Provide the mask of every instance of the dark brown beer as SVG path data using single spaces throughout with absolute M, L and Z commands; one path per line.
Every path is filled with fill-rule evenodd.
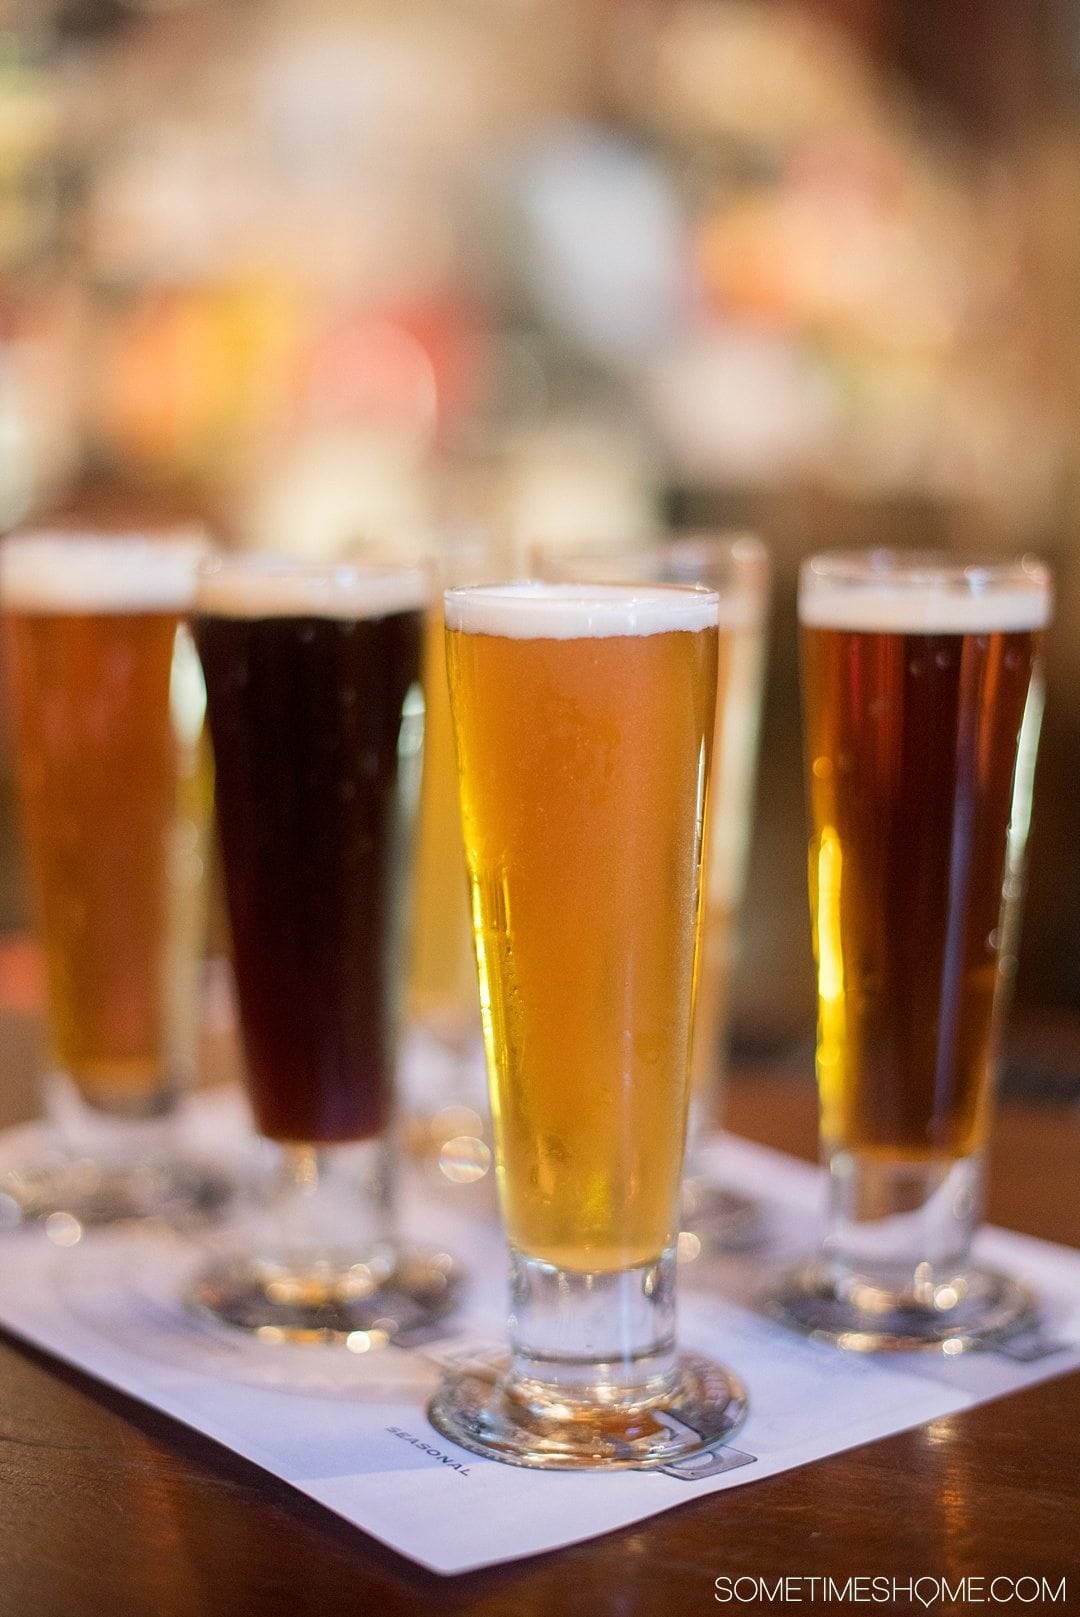
M 230 586 L 201 592 L 196 634 L 207 682 L 208 714 L 217 771 L 217 811 L 238 994 L 253 1107 L 261 1133 L 279 1141 L 329 1143 L 366 1139 L 382 1133 L 389 1119 L 400 964 L 399 952 L 410 792 L 398 753 L 406 698 L 418 676 L 423 620 L 420 601 L 368 600 L 360 584 L 339 603 L 333 595 L 315 611 L 303 589 L 291 601 L 284 587 L 257 617 L 238 577 Z
M 808 625 L 805 607 L 802 647 L 811 817 L 810 882 L 819 988 L 818 1065 L 825 1147 L 915 1157 L 968 1155 L 982 1144 L 996 1042 L 1005 918 L 1016 887 L 1030 792 L 1030 755 L 1018 770 L 1018 742 L 1027 712 L 1024 745 L 1032 753 L 1038 725 L 1040 621 L 1045 602 L 966 602 L 955 627 L 940 612 L 931 632 L 907 632 L 902 609 L 876 633 L 872 609 L 855 628 L 842 622 L 851 605 L 840 596 Z

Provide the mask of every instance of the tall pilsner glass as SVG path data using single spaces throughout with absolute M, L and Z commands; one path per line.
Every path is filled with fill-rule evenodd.
M 192 1300 L 226 1322 L 273 1339 L 345 1341 L 359 1351 L 423 1329 L 449 1309 L 455 1291 L 447 1254 L 401 1249 L 394 1228 L 391 1122 L 402 966 L 402 930 L 422 727 L 418 680 L 428 578 L 421 569 L 307 563 L 256 556 L 214 559 L 200 571 L 195 619 L 216 768 L 217 816 L 249 1092 L 268 1167 L 261 1194 L 226 1238 L 224 1252 L 196 1282 Z
M 411 1141 L 420 1153 L 436 1155 L 443 1179 L 468 1185 L 484 1178 L 491 1166 L 491 1151 L 485 1139 L 487 1105 L 481 1055 L 481 1019 L 466 885 L 454 739 L 446 665 L 442 592 L 440 588 L 427 616 L 423 657 L 424 719 L 424 763 L 419 805 L 407 996 L 409 1035 L 404 1075 Z M 495 544 L 484 530 L 451 528 L 424 559 L 443 587 L 501 577 Z
M 718 602 L 714 593 L 695 589 L 525 583 L 451 590 L 445 596 L 447 651 L 501 1200 L 510 1249 L 511 1358 L 453 1373 L 436 1396 L 429 1415 L 440 1432 L 480 1453 L 527 1466 L 558 1468 L 659 1466 L 724 1441 L 746 1412 L 742 1386 L 719 1365 L 675 1350 L 675 1285 L 679 1190 L 686 1123 L 702 833 L 715 703 Z
M 706 1170 L 705 1150 L 722 1114 L 729 1025 L 731 983 L 750 836 L 750 814 L 756 765 L 769 589 L 769 564 L 764 545 L 750 534 L 686 534 L 648 545 L 541 546 L 534 552 L 538 572 L 543 578 L 699 584 L 716 591 L 719 599 L 719 659 L 712 771 L 704 837 L 702 914 L 691 1065 L 691 1101 L 683 1187 L 682 1222 L 685 1231 L 709 1248 L 724 1250 L 746 1246 L 759 1236 L 759 1207 L 752 1199 L 713 1180 Z
M 0 1223 L 52 1218 L 56 1239 L 77 1239 L 78 1225 L 137 1215 L 190 1212 L 218 1200 L 222 1184 L 183 1160 L 176 1132 L 176 1106 L 195 1064 L 196 992 L 210 778 L 200 747 L 204 702 L 201 675 L 186 623 L 203 542 L 192 536 L 30 534 L 6 540 L 0 552 L 0 596 L 6 621 L 17 781 L 33 911 L 45 965 L 49 1067 L 43 1090 L 55 1148 L 0 1180 Z
M 442 597 L 440 590 L 427 615 L 423 656 L 425 708 L 424 767 L 418 815 L 416 867 L 407 999 L 410 1021 L 461 1058 L 479 1049 L 480 1017 L 466 891 L 462 875 L 462 845 L 452 721 L 447 680 Z M 489 548 L 478 536 L 452 534 L 427 561 L 445 588 L 460 581 L 494 576 Z M 450 1093 L 448 1102 L 463 1100 L 463 1095 Z
M 940 1346 L 952 1353 L 1007 1333 L 1029 1314 L 1033 1300 L 1017 1281 L 973 1266 L 970 1247 L 981 1214 L 984 1155 L 1005 995 L 1014 970 L 1020 889 L 1043 695 L 1041 641 L 1051 608 L 1050 576 L 1036 561 L 963 565 L 941 556 L 877 552 L 816 556 L 802 568 L 800 594 L 806 754 L 812 823 L 810 890 L 818 985 L 818 1071 L 822 1142 L 831 1187 L 828 1229 L 821 1261 L 789 1277 L 776 1301 L 783 1318 L 813 1334 L 859 1350 Z

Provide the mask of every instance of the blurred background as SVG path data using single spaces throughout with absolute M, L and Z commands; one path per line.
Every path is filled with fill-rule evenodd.
M 770 545 L 777 575 L 760 774 L 735 1021 L 736 1048 L 748 1054 L 811 1046 L 813 1020 L 794 625 L 797 562 L 823 544 L 898 544 L 1038 551 L 1057 566 L 1060 592 L 1032 846 L 1013 1061 L 1032 1083 L 1055 1080 L 1080 1003 L 1080 871 L 1075 760 L 1080 746 L 1080 11 L 1073 0 L 103 0 L 0 0 L 0 532 L 29 523 L 204 521 L 231 543 L 330 552 L 365 539 L 478 523 L 498 531 L 520 557 L 533 540 L 623 538 L 665 525 L 752 528 Z M 17 931 L 24 915 L 5 762 L 0 926 Z

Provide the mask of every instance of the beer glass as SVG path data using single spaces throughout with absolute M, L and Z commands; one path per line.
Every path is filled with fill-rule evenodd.
M 423 775 L 418 824 L 416 883 L 408 995 L 410 1017 L 440 1043 L 463 1051 L 479 1032 L 479 1009 L 465 884 L 462 875 L 462 845 L 452 725 L 447 684 L 442 601 L 430 610 L 426 623 L 423 662 L 425 706 Z
M 481 1019 L 466 886 L 454 739 L 446 668 L 442 592 L 438 590 L 427 614 L 422 664 L 424 699 L 424 764 L 419 803 L 407 994 L 408 1037 L 404 1079 L 410 1138 L 420 1154 L 436 1154 L 442 1175 L 453 1183 L 474 1183 L 486 1176 L 491 1164 L 481 1050 Z M 496 547 L 487 532 L 472 528 L 450 528 L 424 558 L 443 587 L 499 576 Z
M 1052 610 L 1049 573 L 1035 561 L 965 564 L 934 555 L 875 552 L 817 556 L 803 566 L 799 592 L 808 791 L 811 812 L 810 893 L 818 988 L 817 1066 L 823 1151 L 829 1175 L 828 1225 L 821 1260 L 787 1278 L 774 1304 L 783 1318 L 812 1334 L 858 1350 L 939 1346 L 951 1353 L 1002 1336 L 1029 1315 L 1033 1300 L 1017 1281 L 973 1265 L 970 1243 L 981 1212 L 984 1155 L 1003 1011 L 1014 968 L 1019 899 L 1043 696 L 1042 632 Z
M 6 619 L 17 783 L 33 912 L 44 957 L 49 1053 L 43 1096 L 56 1147 L 49 1157 L 10 1172 L 0 1184 L 0 1217 L 5 1224 L 56 1216 L 67 1221 L 57 1234 L 75 1240 L 79 1225 L 150 1213 L 180 1213 L 214 1204 L 221 1182 L 182 1161 L 174 1111 L 195 1066 L 197 972 L 204 908 L 203 863 L 212 784 L 199 754 L 205 696 L 186 621 L 203 541 L 187 533 L 149 537 L 29 533 L 8 539 L 0 551 L 0 599 Z
M 719 661 L 712 775 L 704 835 L 702 927 L 695 1006 L 691 1066 L 691 1096 L 682 1207 L 683 1229 L 711 1250 L 735 1249 L 753 1242 L 759 1231 L 759 1212 L 753 1199 L 710 1180 L 704 1165 L 705 1148 L 721 1117 L 729 1015 L 731 978 L 749 846 L 750 814 L 757 753 L 769 588 L 769 563 L 763 544 L 748 534 L 685 535 L 646 546 L 537 547 L 533 555 L 539 576 L 551 579 L 599 579 L 705 585 L 719 597 Z
M 708 590 L 635 586 L 525 583 L 451 590 L 445 596 L 447 652 L 501 1203 L 510 1248 L 510 1361 L 466 1366 L 447 1376 L 429 1410 L 441 1433 L 481 1454 L 536 1468 L 656 1467 L 724 1441 L 745 1414 L 744 1390 L 729 1371 L 675 1347 L 675 1248 L 687 1105 L 702 829 L 714 719 L 718 601 Z
M 451 1306 L 455 1278 L 448 1254 L 401 1249 L 394 1232 L 391 1128 L 408 858 L 422 739 L 422 705 L 417 687 L 428 582 L 424 570 L 237 556 L 213 558 L 200 572 L 194 625 L 207 686 L 208 719 L 215 759 L 217 820 L 249 1094 L 266 1159 L 260 1193 L 225 1240 L 217 1258 L 195 1282 L 192 1300 L 228 1324 L 259 1332 L 264 1339 L 344 1340 L 357 1352 L 423 1329 Z

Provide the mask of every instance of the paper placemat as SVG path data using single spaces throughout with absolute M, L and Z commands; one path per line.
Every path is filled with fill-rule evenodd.
M 1080 1367 L 1080 1252 L 997 1230 L 985 1229 L 978 1241 L 979 1256 L 1030 1280 L 1044 1300 L 1041 1330 L 1002 1352 L 939 1356 L 859 1356 L 803 1340 L 753 1311 L 753 1302 L 770 1270 L 813 1248 L 822 1200 L 820 1171 L 764 1148 L 727 1138 L 713 1150 L 710 1168 L 724 1184 L 752 1193 L 763 1205 L 766 1243 L 741 1257 L 697 1258 L 680 1266 L 680 1342 L 732 1365 L 748 1384 L 752 1413 L 734 1441 L 697 1470 L 592 1475 L 535 1472 L 480 1459 L 446 1441 L 428 1425 L 423 1411 L 443 1361 L 504 1340 L 504 1253 L 488 1180 L 467 1188 L 440 1184 L 435 1168 L 411 1173 L 401 1219 L 406 1232 L 444 1242 L 469 1272 L 462 1311 L 438 1344 L 357 1355 L 344 1350 L 259 1343 L 189 1315 L 178 1301 L 184 1282 L 208 1256 L 204 1243 L 150 1226 L 89 1233 L 71 1247 L 58 1247 L 38 1230 L 3 1236 L 0 1325 L 47 1351 L 230 1447 L 412 1560 L 440 1574 L 460 1573 L 554 1549 L 622 1527 L 692 1499 L 769 1476 Z M 244 1150 L 243 1110 L 229 1096 L 200 1101 L 196 1127 L 221 1150 Z M 33 1126 L 0 1136 L 0 1166 L 34 1155 L 42 1138 Z

